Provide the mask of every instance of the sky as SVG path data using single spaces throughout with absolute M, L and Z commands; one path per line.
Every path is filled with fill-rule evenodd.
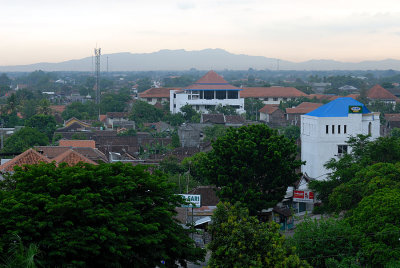
M 123 52 L 140 53 L 149 53 L 165 49 L 200 50 L 210 48 L 222 48 L 232 53 L 267 57 L 298 62 L 313 59 L 330 59 L 342 61 L 357 62 L 365 60 L 400 59 L 400 0 L 217 0 L 49 0 L 0 0 L 1 13 L 0 20 L 0 66 L 28 64 L 42 62 L 58 62 L 92 56 L 95 46 L 102 48 L 102 54 Z

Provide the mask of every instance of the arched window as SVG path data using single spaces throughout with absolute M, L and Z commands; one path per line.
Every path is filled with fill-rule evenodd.
M 372 129 L 372 124 L 373 123 L 369 122 L 368 127 L 368 135 L 372 136 L 371 135 Z

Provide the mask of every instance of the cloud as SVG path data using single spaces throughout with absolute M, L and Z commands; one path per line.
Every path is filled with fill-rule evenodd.
M 179 2 L 177 5 L 179 9 L 184 10 L 194 9 L 197 6 L 193 3 L 195 2 L 187 1 L 183 1 L 185 2 Z

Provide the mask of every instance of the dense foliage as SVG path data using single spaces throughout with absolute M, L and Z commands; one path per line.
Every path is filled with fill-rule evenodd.
M 301 261 L 297 255 L 293 255 L 283 244 L 285 239 L 279 232 L 279 225 L 273 222 L 264 223 L 259 221 L 256 216 L 249 216 L 248 210 L 237 204 L 233 206 L 228 203 L 219 203 L 213 217 L 213 222 L 209 230 L 213 233 L 213 239 L 208 248 L 213 251 L 209 263 L 209 267 L 306 267 L 310 267 L 305 261 Z
M 286 192 L 288 186 L 291 186 L 299 178 L 295 170 L 300 167 L 302 161 L 296 160 L 297 147 L 292 141 L 281 135 L 278 135 L 277 131 L 270 128 L 263 124 L 259 124 L 236 128 L 229 128 L 224 136 L 219 137 L 212 145 L 213 148 L 200 163 L 199 168 L 204 179 L 220 188 L 218 195 L 222 200 L 226 200 L 232 202 L 240 202 L 246 205 L 249 209 L 252 216 L 262 209 L 272 207 L 282 200 Z
M 18 154 L 34 146 L 44 146 L 49 144 L 49 139 L 46 134 L 39 131 L 35 128 L 28 127 L 24 127 L 18 131 L 8 138 L 6 140 L 4 144 L 3 153 L 14 153 Z
M 171 184 L 158 172 L 149 173 L 141 166 L 120 163 L 97 165 L 81 164 L 71 167 L 64 165 L 56 167 L 54 163 L 17 168 L 14 174 L 1 181 L 0 186 L 0 254 L 5 255 L 15 235 L 19 236 L 24 245 L 35 244 L 40 249 L 39 260 L 44 267 L 59 267 L 69 265 L 76 267 L 162 267 L 163 260 L 166 267 L 175 267 L 188 261 L 200 260 L 204 255 L 204 250 L 195 247 L 186 230 L 173 219 L 176 206 L 180 206 L 182 199 L 173 194 Z

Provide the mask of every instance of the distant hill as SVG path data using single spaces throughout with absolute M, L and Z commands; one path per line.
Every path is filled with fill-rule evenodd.
M 261 56 L 252 56 L 241 54 L 233 54 L 221 49 L 207 49 L 196 51 L 188 51 L 183 50 L 162 50 L 152 53 L 135 54 L 127 52 L 102 55 L 101 60 L 101 69 L 106 70 L 106 59 L 108 56 L 109 67 L 109 71 L 128 71 L 171 70 L 187 70 L 191 68 L 195 68 L 201 70 L 219 70 L 228 69 L 233 70 L 262 69 L 277 70 L 278 66 L 278 60 L 274 58 L 269 58 Z M 279 70 L 387 70 L 387 69 L 400 70 L 400 61 L 392 59 L 377 61 L 365 61 L 356 63 L 342 62 L 331 60 L 313 60 L 297 63 L 283 60 L 279 60 Z M 28 72 L 36 70 L 53 71 L 93 71 L 93 60 L 91 56 L 87 58 L 72 60 L 56 63 L 39 63 L 27 65 L 9 66 L 0 66 L 0 72 Z

